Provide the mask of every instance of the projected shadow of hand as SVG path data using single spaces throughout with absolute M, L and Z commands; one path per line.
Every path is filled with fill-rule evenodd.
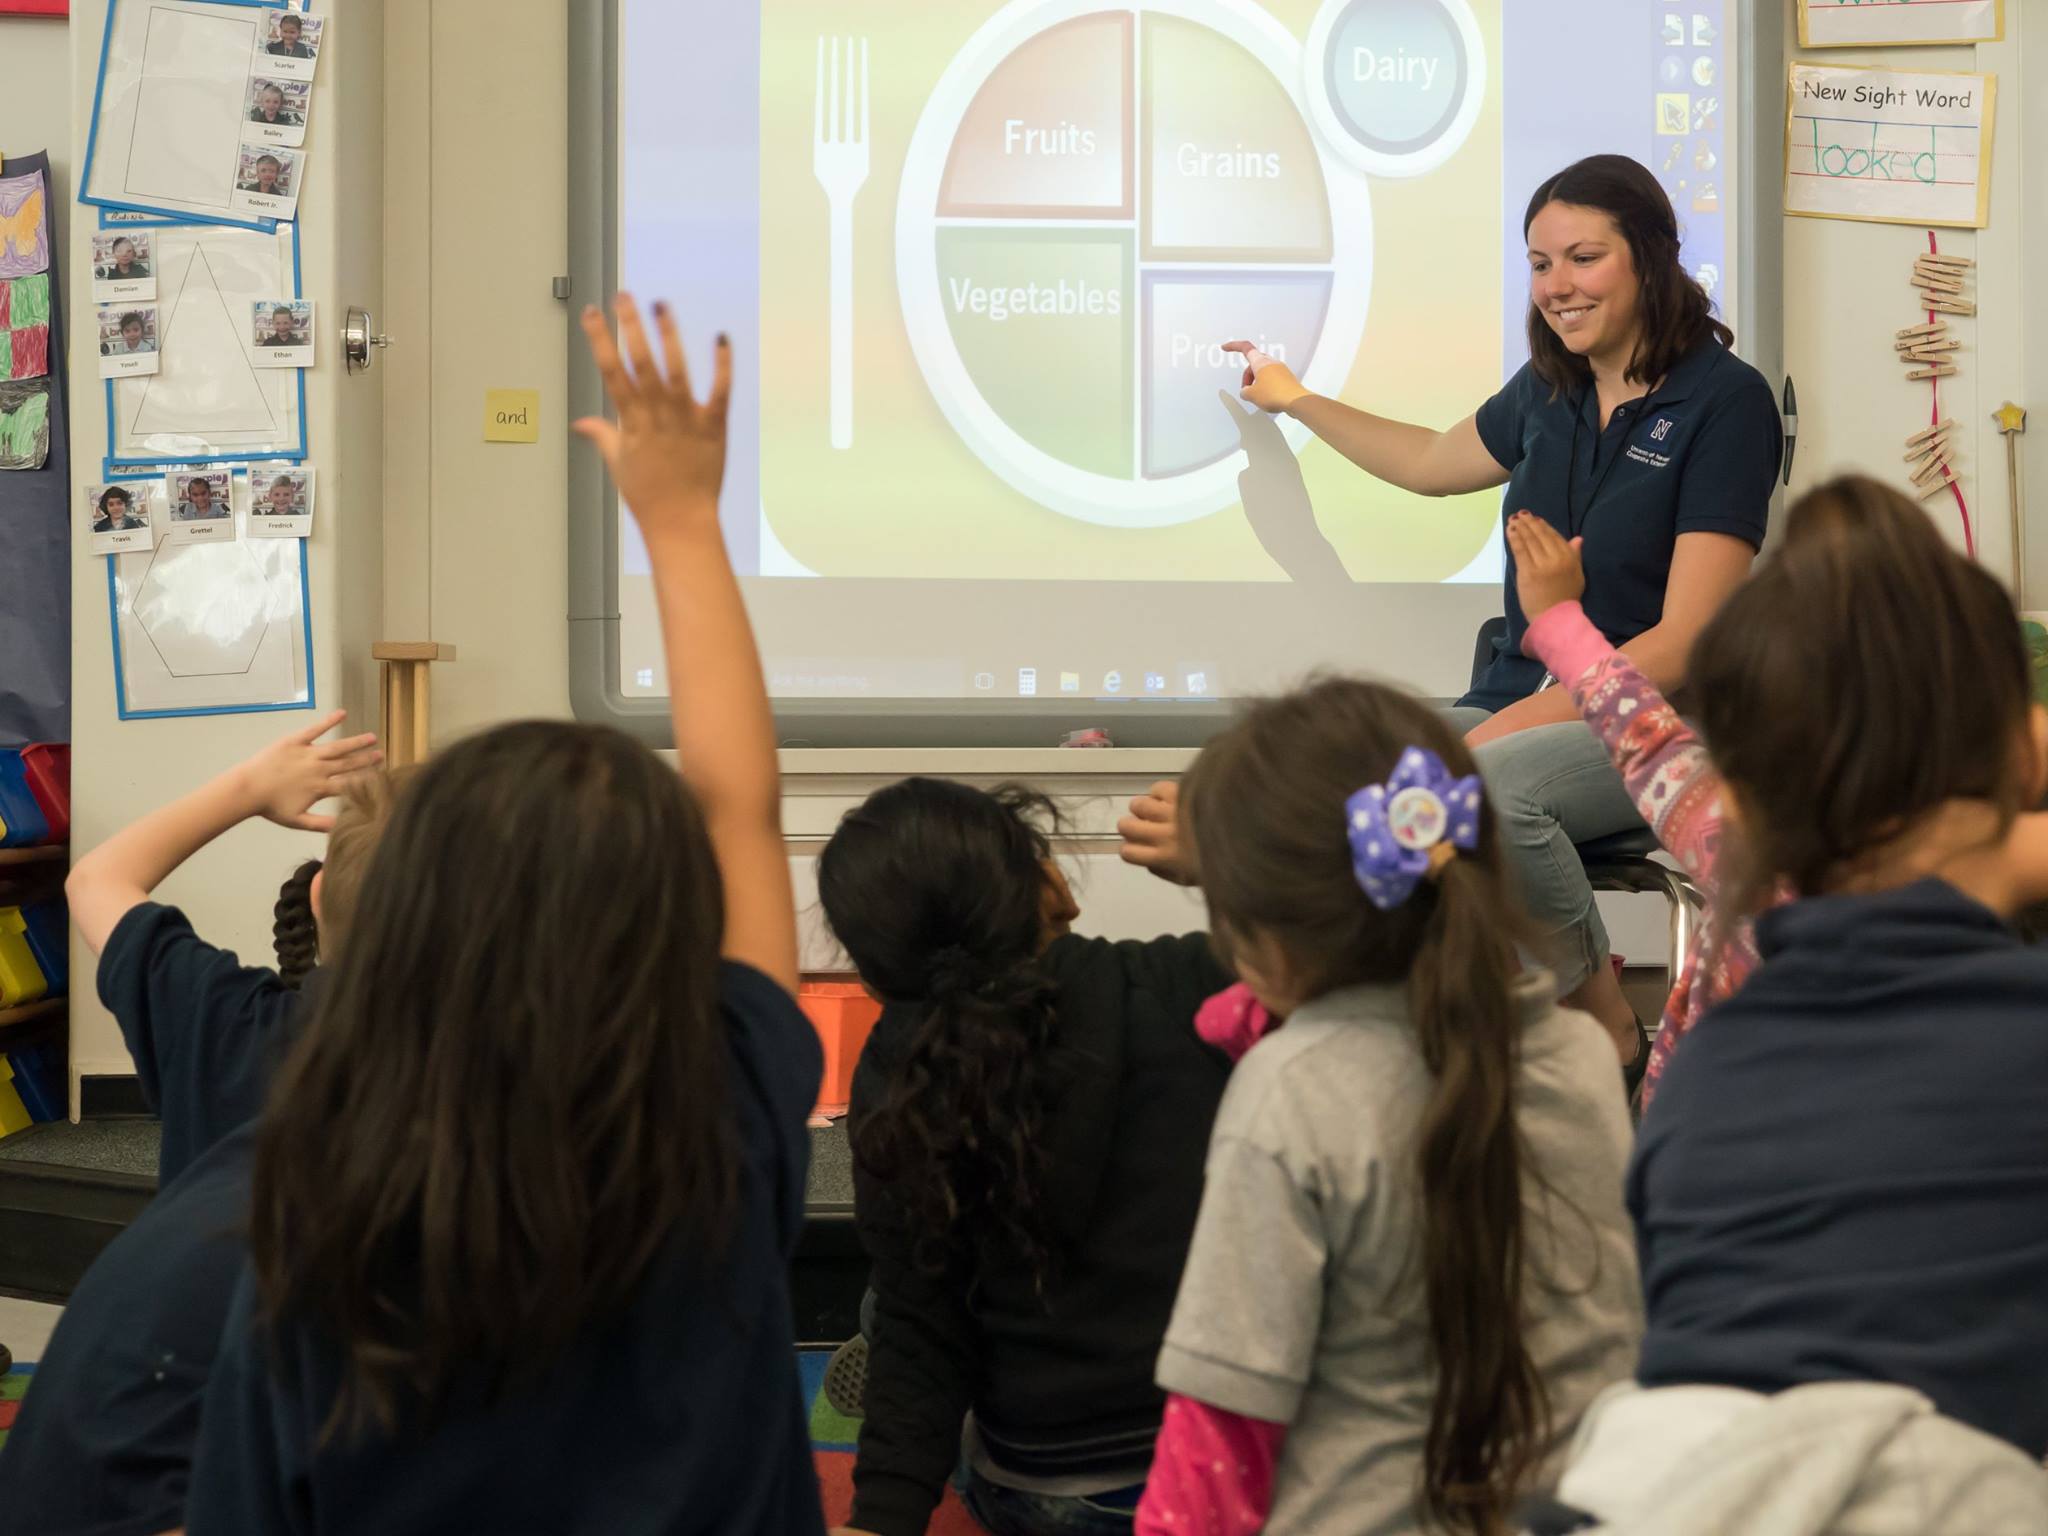
M 1274 419 L 1262 410 L 1244 405 L 1227 389 L 1217 391 L 1221 406 L 1232 418 L 1249 461 L 1237 479 L 1247 520 L 1264 550 L 1296 584 L 1329 589 L 1350 585 L 1350 578 L 1340 557 L 1318 527 L 1299 462 Z

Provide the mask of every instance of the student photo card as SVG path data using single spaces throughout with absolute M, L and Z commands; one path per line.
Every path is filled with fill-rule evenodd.
M 312 301 L 290 298 L 258 299 L 250 307 L 251 362 L 255 367 L 304 368 L 312 366 L 314 361 L 314 305 Z
M 108 555 L 153 549 L 164 498 L 163 480 L 132 479 L 85 486 L 84 491 L 85 515 L 94 555 Z
M 302 151 L 281 146 L 270 148 L 245 142 L 240 148 L 232 205 L 240 212 L 286 219 L 294 218 L 304 155 Z
M 157 373 L 161 365 L 159 308 L 154 301 L 131 304 L 119 303 L 98 305 L 96 309 L 99 340 L 99 375 L 110 379 Z
M 250 501 L 247 532 L 253 537 L 309 538 L 314 505 L 314 471 L 308 466 L 290 463 L 268 465 L 259 463 L 249 466 Z
M 167 545 L 208 542 L 227 542 L 235 540 L 231 473 L 226 467 L 172 468 L 164 478 L 165 493 L 169 508 L 162 541 Z
M 310 82 L 269 78 L 258 74 L 250 79 L 243 138 L 245 142 L 297 146 L 303 143 L 312 87 Z
M 327 18 L 282 10 L 267 17 L 259 29 L 257 46 L 252 67 L 256 73 L 267 74 L 276 78 L 311 81 L 314 76 Z
M 153 237 L 147 229 L 130 231 L 100 231 L 92 235 L 93 295 L 96 302 L 106 303 L 127 300 L 153 300 L 157 295 L 153 256 Z

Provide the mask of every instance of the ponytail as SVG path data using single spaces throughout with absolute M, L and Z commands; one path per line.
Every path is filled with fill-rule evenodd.
M 1035 959 L 1023 959 L 994 974 L 979 973 L 963 950 L 948 949 L 935 956 L 929 1004 L 881 1106 L 863 1119 L 854 1136 L 855 1155 L 877 1176 L 902 1185 L 913 1207 L 914 1257 L 921 1267 L 937 1272 L 961 1234 L 998 1234 L 1029 1266 L 1042 1296 L 1054 1272 L 1053 1224 L 1045 1195 L 1044 1127 L 1051 1097 L 1047 1057 L 1054 1036 L 1054 984 Z
M 281 886 L 274 908 L 273 946 L 280 977 L 286 986 L 296 990 L 319 960 L 318 934 L 311 903 L 311 883 L 323 868 L 321 860 L 308 860 L 297 867 Z
M 1417 1147 L 1424 1278 L 1431 1344 L 1438 1380 L 1425 1444 L 1422 1501 L 1430 1518 L 1453 1531 L 1494 1536 L 1542 1455 L 1549 1431 L 1549 1407 L 1543 1381 L 1522 1334 L 1525 1234 L 1514 1090 L 1520 1028 L 1511 949 L 1502 941 L 1493 875 L 1462 857 L 1445 866 L 1410 975 L 1411 1009 L 1422 1055 L 1434 1078 L 1434 1090 L 1420 1123 Z
M 1046 908 L 1051 850 L 1043 825 L 1057 821 L 1048 800 L 1010 785 L 989 792 L 948 781 L 913 777 L 878 791 L 844 818 L 818 859 L 818 891 L 827 919 L 870 990 L 916 1021 L 900 1059 L 890 1062 L 882 1100 L 852 1125 L 853 1154 L 861 1169 L 893 1184 L 913 1237 L 914 1262 L 936 1272 L 966 1249 L 993 1247 L 1028 1264 L 1042 1296 L 1054 1277 L 1056 1226 L 1046 1192 L 1045 1134 L 1054 1093 L 1055 984 L 1039 959 L 1048 933 Z

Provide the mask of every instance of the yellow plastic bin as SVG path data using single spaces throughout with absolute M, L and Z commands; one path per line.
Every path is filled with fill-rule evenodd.
M 27 941 L 25 918 L 18 906 L 0 907 L 0 1008 L 10 1008 L 33 1002 L 43 997 L 47 990 L 47 982 Z
M 13 1069 L 5 1057 L 0 1055 L 0 1139 L 29 1127 L 34 1121 L 13 1084 Z

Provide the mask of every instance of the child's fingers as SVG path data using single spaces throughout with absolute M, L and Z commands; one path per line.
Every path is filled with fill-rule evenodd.
M 720 332 L 716 340 L 714 359 L 714 376 L 709 408 L 722 419 L 726 411 L 732 387 L 733 359 L 731 342 L 728 333 Z
M 373 731 L 316 745 L 314 750 L 317 757 L 327 760 L 356 755 L 369 748 L 375 748 L 377 737 Z
M 300 830 L 319 833 L 327 833 L 333 830 L 335 823 L 335 816 L 306 812 L 290 819 L 284 824 Z
M 626 370 L 616 342 L 600 311 L 592 304 L 583 311 L 582 323 L 593 357 L 608 397 L 622 413 L 639 402 L 639 393 L 635 382 Z
M 616 296 L 615 306 L 620 340 L 626 357 L 632 366 L 637 385 L 644 391 L 658 388 L 662 381 L 636 302 L 630 293 L 622 292 Z M 687 378 L 676 381 L 687 392 Z
M 608 467 L 615 466 L 619 433 L 616 425 L 601 417 L 585 417 L 572 422 L 572 430 L 592 444 L 604 459 Z
M 289 739 L 294 742 L 302 744 L 311 744 L 320 736 L 346 718 L 346 709 L 338 709 L 329 712 L 314 723 L 294 732 Z
M 665 301 L 657 300 L 654 306 L 656 326 L 661 342 L 669 387 L 687 396 L 691 393 L 686 359 L 678 326 L 671 308 Z

